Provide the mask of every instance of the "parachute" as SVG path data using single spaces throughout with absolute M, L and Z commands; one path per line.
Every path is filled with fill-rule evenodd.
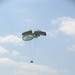
M 23 32 L 22 35 L 23 37 L 21 38 L 25 41 L 29 41 L 35 38 L 37 38 L 41 36 L 39 35 L 46 36 L 46 32 L 45 32 L 38 30 L 33 32 L 35 33 L 32 33 L 32 30 L 28 30 L 30 31 Z
M 26 31 L 22 33 L 22 38 L 24 41 L 30 41 L 41 36 L 46 36 L 47 35 L 46 32 L 40 30 L 36 30 L 36 31 L 32 32 L 32 30 Z M 30 62 L 33 63 L 33 60 L 31 60 Z M 31 53 L 31 54 L 33 54 Z M 31 51 L 30 51 L 31 52 Z

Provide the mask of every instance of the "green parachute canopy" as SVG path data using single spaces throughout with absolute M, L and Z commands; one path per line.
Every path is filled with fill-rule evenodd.
M 25 41 L 29 41 L 35 38 L 37 38 L 41 36 L 39 35 L 46 36 L 46 32 L 38 30 L 34 31 L 34 33 L 32 33 L 32 30 L 28 30 L 30 31 L 23 32 L 22 35 L 23 37 L 21 38 Z

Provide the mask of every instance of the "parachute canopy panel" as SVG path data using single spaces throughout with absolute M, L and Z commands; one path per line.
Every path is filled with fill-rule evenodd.
M 28 30 L 30 31 L 23 32 L 22 35 L 32 35 L 32 30 Z
M 38 30 L 34 32 L 34 34 L 46 36 L 46 32 L 45 32 Z

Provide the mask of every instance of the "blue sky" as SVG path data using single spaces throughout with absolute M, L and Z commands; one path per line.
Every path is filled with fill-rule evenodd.
M 75 36 L 75 7 L 74 2 L 73 2 L 70 0 L 5 0 L 0 3 L 0 75 L 75 75 Z M 29 30 L 31 29 L 34 33 L 35 30 L 41 30 L 46 32 L 48 36 L 44 37 L 42 36 L 36 39 L 34 39 L 30 41 L 23 41 L 22 38 L 22 32 Z M 34 62 L 32 65 L 30 62 L 32 59 Z

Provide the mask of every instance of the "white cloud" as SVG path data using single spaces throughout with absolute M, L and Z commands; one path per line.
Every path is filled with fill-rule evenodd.
M 37 64 L 30 64 L 30 63 L 25 63 L 25 62 L 22 62 L 20 63 L 20 67 L 21 69 L 32 70 L 32 71 L 39 71 L 40 72 L 40 71 L 43 71 L 44 72 L 45 71 L 45 72 L 49 72 L 49 73 L 56 73 L 57 71 L 54 69 L 48 67 L 49 66 L 37 65 Z M 31 67 L 31 68 L 28 67 Z M 31 69 L 31 68 L 33 68 Z
M 75 52 L 75 45 L 71 45 L 73 46 L 67 48 L 68 51 Z
M 62 32 L 68 35 L 75 35 L 75 19 L 74 18 L 66 17 L 61 17 L 56 19 L 51 21 L 51 22 L 53 25 L 57 25 L 58 24 L 59 25 L 57 29 L 55 31 L 59 32 L 57 33 Z
M 47 32 L 47 36 L 54 37 L 56 37 L 56 33 L 57 35 L 58 31 L 45 31 Z
M 12 55 L 15 56 L 20 56 L 20 52 L 19 52 L 15 50 L 13 50 Z
M 11 43 L 19 45 L 22 45 L 23 43 L 22 39 L 14 35 L 8 35 L 4 37 L 0 36 L 0 43 Z
M 32 23 L 35 22 L 31 19 L 26 19 L 26 22 Z
M 0 46 L 0 54 L 2 54 L 9 53 L 9 51 L 4 48 L 5 47 Z
M 0 64 L 6 64 L 7 65 L 12 64 L 16 64 L 13 60 L 6 58 L 0 58 Z
M 47 74 L 47 75 L 54 74 L 58 73 L 58 71 L 52 68 L 49 67 L 47 66 L 44 66 L 44 65 L 38 65 L 38 64 L 34 64 L 34 63 L 32 64 L 32 63 L 26 63 L 26 62 L 17 62 L 7 58 L 0 58 L 0 64 L 5 64 L 5 65 L 9 65 L 10 64 L 10 66 L 12 66 L 13 65 L 14 66 L 14 75 L 39 75 L 40 74 L 40 75 L 44 75 L 45 74 L 45 75 Z M 17 68 L 15 69 L 15 67 Z M 12 67 L 11 67 L 12 68 Z
M 13 50 L 11 54 L 13 55 L 11 56 L 17 57 L 24 60 L 28 60 L 29 58 L 25 56 L 22 55 L 19 51 Z

